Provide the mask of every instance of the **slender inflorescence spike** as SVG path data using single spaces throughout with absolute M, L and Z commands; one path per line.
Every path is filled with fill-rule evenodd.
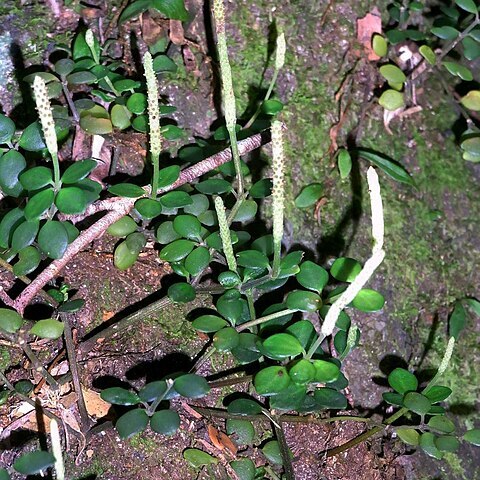
M 160 115 L 158 101 L 158 85 L 155 73 L 153 67 L 153 60 L 151 55 L 148 51 L 144 56 L 144 68 L 147 85 L 148 107 L 149 124 L 150 146 L 150 153 L 153 166 L 152 190 L 151 195 L 154 199 L 157 194 L 158 186 L 159 164 L 159 157 L 162 146 L 162 140 L 160 128 Z
M 100 59 L 97 51 L 95 47 L 95 41 L 92 30 L 88 29 L 85 34 L 85 40 L 91 52 L 94 59 L 97 64 L 100 63 Z
M 321 331 L 325 337 L 332 334 L 337 320 L 340 313 L 355 297 L 371 277 L 376 269 L 384 259 L 385 255 L 383 248 L 383 236 L 384 228 L 383 209 L 378 176 L 374 168 L 370 167 L 367 173 L 367 179 L 369 187 L 371 204 L 372 226 L 373 245 L 371 257 L 366 261 L 362 270 L 345 291 L 331 307 L 326 316 Z
M 61 184 L 60 179 L 60 172 L 58 158 L 58 151 L 57 138 L 55 130 L 55 125 L 52 111 L 48 96 L 47 88 L 44 80 L 39 76 L 35 76 L 33 86 L 35 97 L 36 106 L 39 116 L 47 148 L 51 156 L 54 167 L 54 187 L 57 192 L 60 188 Z
M 36 105 L 40 120 L 47 148 L 51 156 L 57 155 L 58 151 L 57 140 L 53 115 L 48 96 L 47 88 L 44 80 L 39 76 L 34 77 L 33 89 L 34 89 Z
M 221 197 L 217 196 L 214 201 L 219 225 L 220 235 L 222 242 L 224 252 L 227 262 L 229 270 L 236 272 L 237 268 L 236 260 L 234 255 L 230 232 L 226 216 L 225 209 L 223 201 Z
M 276 45 L 275 68 L 277 71 L 282 69 L 284 65 L 285 61 L 286 48 L 286 44 L 284 32 L 282 32 L 277 36 Z
M 235 129 L 237 120 L 231 68 L 228 56 L 225 27 L 225 16 L 223 0 L 214 0 L 213 9 L 217 39 L 217 46 L 220 66 L 220 70 L 222 85 L 223 102 L 226 125 L 230 138 L 232 153 L 238 184 L 238 190 L 241 195 L 244 189 L 240 158 L 238 151 L 236 133 Z
M 281 253 L 281 245 L 284 228 L 284 155 L 283 142 L 282 123 L 279 121 L 274 121 L 272 125 L 272 154 L 273 160 L 272 164 L 273 174 L 273 188 L 272 192 L 273 202 L 273 242 L 274 248 L 273 271 L 274 279 L 279 273 Z
M 54 466 L 57 480 L 65 480 L 65 469 L 63 459 L 62 451 L 61 442 L 58 423 L 54 418 L 50 422 L 50 432 L 52 447 L 52 452 L 55 458 L 55 462 Z

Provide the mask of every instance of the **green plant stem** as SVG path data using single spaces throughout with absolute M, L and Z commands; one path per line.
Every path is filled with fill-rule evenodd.
M 279 72 L 279 70 L 275 69 L 266 94 L 263 100 L 258 106 L 256 110 L 248 122 L 244 125 L 243 129 L 247 129 L 250 128 L 257 118 L 260 113 L 262 108 L 262 104 L 267 101 L 270 97 L 277 80 Z
M 241 377 L 238 377 L 230 378 L 223 380 L 221 380 L 210 382 L 209 383 L 210 388 L 222 388 L 226 386 L 231 386 L 243 383 L 249 382 L 253 379 L 253 375 L 245 375 Z
M 73 117 L 76 123 L 78 123 L 80 118 L 77 110 L 74 103 L 70 92 L 67 87 L 67 83 L 65 79 L 62 77 L 62 90 Z
M 194 373 L 198 371 L 203 364 L 212 356 L 215 351 L 215 348 L 212 344 L 199 359 L 198 359 L 190 370 L 190 373 Z
M 251 320 L 255 320 L 256 319 L 256 315 L 254 303 L 253 294 L 252 290 L 249 290 L 246 294 L 249 311 Z
M 323 341 L 324 341 L 326 337 L 322 334 L 320 334 L 315 342 L 312 344 L 305 357 L 305 359 L 310 360 L 318 349 Z
M 295 313 L 298 310 L 285 309 L 257 319 L 244 323 L 237 327 L 237 331 L 240 332 L 251 327 L 258 325 L 277 318 Z
M 276 422 L 273 423 L 275 433 L 279 446 L 281 456 L 286 480 L 295 480 L 295 475 L 291 459 L 291 454 L 285 436 L 282 426 Z
M 59 390 L 59 384 L 53 377 L 45 368 L 37 356 L 26 342 L 26 341 L 23 335 L 27 333 L 26 331 L 20 330 L 17 337 L 3 333 L 4 337 L 20 345 L 25 354 L 32 364 L 36 371 L 42 375 L 53 390 Z
M 58 155 L 55 153 L 51 155 L 54 169 L 54 190 L 56 194 L 60 189 L 61 187 L 60 173 L 60 169 Z
M 71 327 L 69 321 L 68 315 L 62 314 L 61 316 L 64 326 L 64 338 L 70 372 L 71 372 L 74 389 L 77 395 L 77 402 L 79 410 L 81 423 L 81 428 L 82 432 L 88 431 L 90 424 L 90 419 L 87 410 L 81 386 L 80 378 L 73 339 Z
M 150 196 L 152 199 L 156 199 L 157 197 L 159 178 L 159 153 L 155 152 L 151 152 L 151 160 L 153 168 L 152 183 L 152 187 L 151 191 Z
M 167 388 L 163 394 L 153 403 L 147 408 L 147 412 L 151 417 L 155 412 L 156 410 L 159 405 L 170 391 L 174 385 L 174 381 L 172 380 L 167 380 Z
M 325 424 L 337 422 L 350 421 L 364 423 L 369 423 L 378 426 L 370 419 L 362 417 L 345 415 L 326 418 L 318 418 L 313 415 L 307 415 L 303 416 L 297 415 L 289 415 L 281 415 L 276 418 L 277 423 L 313 424 Z M 228 412 L 227 410 L 189 405 L 199 413 L 205 416 L 226 419 L 243 419 L 251 421 L 256 421 L 265 422 L 270 420 L 263 414 L 247 415 L 233 414 Z
M 351 440 L 339 446 L 327 451 L 327 457 L 331 457 L 343 452 L 361 443 L 374 435 L 379 432 L 383 430 L 388 426 L 404 415 L 408 410 L 407 408 L 403 407 L 393 415 L 386 420 L 382 425 L 374 427 Z
M 228 131 L 230 139 L 230 145 L 232 152 L 232 156 L 236 173 L 238 185 L 237 188 L 237 193 L 239 197 L 243 197 L 244 191 L 244 182 L 243 175 L 241 169 L 241 161 L 238 147 L 238 143 L 235 125 L 231 126 L 226 126 Z

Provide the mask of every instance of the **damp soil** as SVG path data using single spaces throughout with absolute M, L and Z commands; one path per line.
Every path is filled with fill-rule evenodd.
M 345 363 L 345 373 L 349 380 L 350 413 L 380 417 L 385 413 L 381 395 L 386 389 L 386 376 L 393 366 L 406 365 L 417 371 L 435 367 L 445 345 L 448 314 L 456 298 L 479 297 L 479 166 L 462 162 L 452 129 L 456 116 L 453 105 L 437 102 L 434 83 L 425 83 L 420 101 L 426 108 L 417 115 L 392 123 L 393 136 L 384 132 L 381 111 L 364 92 L 376 82 L 373 67 L 365 62 L 353 76 L 351 113 L 339 135 L 340 144 L 348 144 L 354 131 L 356 145 L 376 148 L 401 161 L 417 180 L 417 189 L 408 189 L 381 177 L 386 213 L 386 260 L 369 286 L 382 292 L 387 302 L 382 312 L 352 316 L 362 331 L 361 343 Z M 280 74 L 275 93 L 287 105 L 283 118 L 287 125 L 289 171 L 287 228 L 290 248 L 299 244 L 326 266 L 335 256 L 346 255 L 365 260 L 371 247 L 365 182 L 341 182 L 328 155 L 330 127 L 339 120 L 335 95 L 353 61 L 349 56 L 358 46 L 355 39 L 355 21 L 376 7 L 384 12 L 385 2 L 298 1 L 290 2 L 240 0 L 227 3 L 227 28 L 239 111 L 249 112 L 272 73 L 271 42 L 275 24 L 283 26 L 288 44 L 287 64 Z M 140 480 L 229 478 L 224 465 L 233 458 L 228 452 L 215 450 L 208 433 L 208 425 L 225 432 L 224 420 L 195 417 L 186 404 L 174 403 L 182 419 L 179 431 L 171 439 L 148 431 L 122 441 L 110 424 L 121 412 L 111 408 L 99 421 L 102 425 L 81 450 L 74 438 L 65 453 L 70 479 Z M 479 479 L 479 452 L 463 444 L 459 452 L 437 462 L 399 442 L 388 432 L 330 459 L 323 452 L 344 443 L 366 430 L 362 423 L 338 422 L 331 424 L 286 424 L 284 428 L 297 480 L 412 479 Z M 95 343 L 89 351 L 78 350 L 78 365 L 83 386 L 94 393 L 113 385 L 137 387 L 170 373 L 188 370 L 205 345 L 189 326 L 188 309 L 209 305 L 210 297 L 202 296 L 193 307 L 167 307 L 149 315 L 119 333 Z M 171 278 L 171 269 L 160 261 L 153 245 L 148 243 L 138 262 L 124 273 L 114 269 L 112 254 L 116 239 L 105 235 L 83 252 L 62 272 L 59 281 L 70 284 L 86 302 L 86 308 L 70 317 L 77 342 L 165 295 Z M 209 137 L 218 117 L 218 80 L 212 58 L 210 23 L 204 16 L 209 7 L 200 0 L 186 0 L 187 8 L 196 15 L 185 27 L 185 35 L 191 43 L 197 68 L 165 79 L 160 93 L 179 109 L 174 118 L 191 136 Z M 478 425 L 478 378 L 473 365 L 478 365 L 478 326 L 471 322 L 458 347 L 446 382 L 455 391 L 451 411 L 460 430 Z M 78 19 L 95 25 L 90 9 L 77 4 L 64 10 L 60 21 L 55 20 L 44 3 L 32 2 L 22 11 L 2 11 L 3 36 L 20 50 L 39 41 L 33 29 L 17 27 L 45 11 L 43 27 L 53 37 L 69 37 Z M 292 200 L 303 184 L 323 182 L 327 203 L 318 212 L 295 210 Z M 200 471 L 189 467 L 181 455 L 187 447 L 204 449 L 207 441 L 220 463 Z M 35 434 L 2 445 L 0 465 L 10 465 L 19 454 L 38 445 Z M 12 381 L 24 378 L 30 368 L 13 348 L 8 373 Z M 234 366 L 227 357 L 218 357 L 205 364 L 201 372 L 206 374 Z M 2 90 L 2 108 L 11 111 L 21 100 L 18 90 Z M 11 423 L 16 403 L 12 398 L 0 410 L 0 426 L 4 429 Z M 272 435 L 271 425 L 264 422 L 257 425 L 255 446 L 261 447 Z M 223 393 L 232 393 L 231 389 L 217 390 L 197 404 L 220 407 Z M 119 160 L 120 167 L 137 174 L 143 165 L 128 163 L 134 156 L 129 149 Z M 259 466 L 267 463 L 259 448 L 242 448 Z M 48 364 L 63 347 L 57 342 L 46 351 L 45 360 Z M 1 284 L 9 289 L 14 279 L 2 271 Z M 365 178 L 366 165 L 356 166 L 358 179 Z M 181 66 L 180 50 L 171 53 Z M 105 12 L 112 15 L 120 2 Z M 3 85 L 14 84 L 13 76 Z M 365 97 L 370 106 L 364 113 Z M 36 60 L 27 58 L 24 67 Z M 280 469 L 272 467 L 280 479 Z M 268 175 L 268 167 L 259 172 Z

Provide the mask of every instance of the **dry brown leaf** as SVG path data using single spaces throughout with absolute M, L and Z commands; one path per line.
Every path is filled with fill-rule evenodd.
M 82 388 L 82 392 L 84 397 L 85 402 L 87 411 L 89 415 L 97 418 L 101 418 L 106 416 L 111 406 L 110 404 L 101 399 L 100 394 L 90 389 Z
M 169 25 L 170 25 L 169 37 L 173 44 L 181 46 L 186 44 L 186 40 L 184 36 L 184 31 L 183 26 L 181 21 L 177 20 L 170 19 Z
M 163 29 L 151 16 L 147 10 L 141 17 L 142 21 L 141 29 L 142 27 L 142 37 L 145 42 L 148 46 L 154 45 L 163 35 Z
M 209 437 L 211 441 L 215 447 L 222 451 L 226 448 L 234 455 L 236 455 L 238 448 L 228 436 L 211 425 L 207 425 L 207 429 Z
M 382 26 L 380 13 L 377 8 L 374 8 L 371 13 L 366 14 L 364 18 L 357 19 L 357 40 L 363 45 L 368 61 L 375 61 L 381 58 L 372 50 L 372 38 L 375 33 L 382 34 Z

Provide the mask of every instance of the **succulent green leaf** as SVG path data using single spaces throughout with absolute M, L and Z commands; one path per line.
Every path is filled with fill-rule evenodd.
M 429 399 L 425 396 L 419 393 L 411 391 L 405 394 L 403 402 L 404 406 L 415 413 L 420 415 L 424 415 L 428 413 L 431 407 L 431 403 Z
M 156 412 L 150 419 L 150 426 L 154 432 L 169 436 L 173 435 L 177 431 L 180 426 L 180 418 L 177 412 L 169 409 Z
M 316 203 L 320 198 L 323 192 L 323 186 L 318 183 L 313 183 L 303 188 L 299 195 L 295 199 L 295 204 L 297 208 L 308 208 L 316 204 Z
M 30 220 L 22 223 L 16 228 L 12 235 L 11 248 L 17 252 L 28 246 L 32 244 L 37 234 L 39 227 L 39 220 Z
M 359 157 L 363 158 L 369 161 L 374 165 L 382 169 L 385 173 L 398 182 L 405 183 L 413 186 L 413 180 L 403 166 L 386 156 L 378 152 L 372 150 L 362 149 L 358 149 L 357 152 Z
M 318 388 L 314 391 L 314 398 L 317 405 L 324 409 L 346 409 L 348 404 L 346 397 L 342 394 L 336 390 L 329 388 L 324 387 Z
M 100 397 L 105 401 L 112 404 L 127 406 L 136 405 L 140 402 L 140 398 L 137 394 L 123 388 L 119 387 L 113 387 L 102 390 Z
M 221 329 L 216 332 L 213 338 L 213 344 L 216 349 L 221 352 L 226 352 L 230 351 L 239 345 L 240 337 L 239 333 L 232 327 L 228 326 Z
M 229 403 L 227 409 L 230 414 L 235 415 L 256 415 L 262 412 L 263 408 L 258 402 L 252 399 L 246 398 L 239 398 L 234 400 Z
M 399 394 L 400 393 L 388 392 L 384 392 L 382 395 L 384 401 L 392 405 L 401 406 L 403 406 L 403 395 Z
M 427 425 L 431 428 L 437 430 L 438 432 L 448 434 L 454 432 L 455 428 L 454 423 L 449 419 L 444 416 L 435 416 L 430 418 Z
M 313 360 L 313 365 L 315 369 L 315 376 L 314 378 L 315 382 L 324 383 L 329 383 L 335 381 L 339 377 L 340 373 L 339 367 L 335 364 L 331 362 L 323 360 Z
M 58 193 L 55 199 L 55 203 L 59 210 L 61 212 L 65 214 L 78 214 L 83 213 L 88 205 L 88 200 L 82 189 L 75 186 L 62 188 Z
M 183 456 L 186 461 L 193 467 L 198 469 L 206 465 L 217 464 L 219 460 L 207 453 L 195 448 L 188 448 L 183 452 Z
M 176 232 L 181 236 L 188 239 L 195 240 L 201 240 L 201 231 L 202 227 L 200 223 L 197 218 L 191 215 L 177 215 L 173 222 L 173 227 Z
M 441 39 L 450 41 L 456 39 L 460 32 L 456 29 L 450 26 L 445 26 L 441 27 L 435 27 L 431 29 L 431 33 Z
M 263 349 L 262 350 L 267 357 L 278 360 L 299 355 L 304 350 L 298 339 L 291 335 L 284 333 L 279 333 L 266 338 L 262 345 Z
M 380 66 L 379 72 L 388 82 L 402 84 L 406 81 L 406 77 L 402 70 L 398 66 L 390 64 Z
M 88 174 L 94 170 L 97 165 L 97 161 L 90 159 L 78 161 L 68 167 L 63 174 L 61 178 L 62 183 L 67 184 L 72 184 L 77 182 L 86 178 Z
M 457 451 L 460 445 L 459 441 L 456 437 L 449 435 L 442 435 L 434 439 L 434 443 L 438 450 L 444 452 L 453 452 Z
M 218 316 L 212 315 L 202 315 L 193 321 L 192 326 L 197 330 L 201 332 L 207 333 L 211 333 L 215 332 L 228 325 L 226 321 Z
M 463 439 L 468 442 L 476 446 L 480 446 L 480 429 L 476 428 L 478 429 L 471 429 L 466 432 L 463 436 Z
M 107 233 L 113 236 L 118 237 L 124 237 L 137 230 L 137 225 L 133 218 L 127 215 L 126 215 L 114 223 L 107 229 Z
M 49 188 L 38 193 L 31 197 L 25 207 L 24 211 L 24 215 L 27 220 L 33 220 L 37 219 L 45 213 L 52 205 L 55 197 L 53 189 Z
M 380 57 L 383 57 L 387 55 L 388 51 L 388 46 L 387 42 L 383 36 L 379 34 L 374 34 L 372 41 L 372 48 L 376 55 Z
M 296 274 L 296 279 L 302 286 L 306 288 L 320 293 L 327 284 L 329 279 L 328 272 L 323 268 L 311 261 L 306 261 L 301 264 L 299 273 Z
M 448 70 L 451 75 L 457 76 L 463 80 L 468 81 L 472 81 L 473 79 L 473 75 L 471 71 L 466 67 L 462 65 L 455 62 L 443 62 L 443 66 Z
M 63 334 L 64 326 L 63 322 L 57 320 L 51 319 L 44 319 L 36 322 L 30 330 L 30 333 L 37 336 L 41 338 L 52 339 L 57 339 Z
M 24 220 L 24 214 L 22 209 L 16 207 L 5 214 L 0 223 L 0 247 L 5 249 L 9 247 L 11 243 L 11 239 L 14 231 Z
M 55 461 L 55 457 L 49 452 L 43 451 L 34 451 L 22 455 L 14 462 L 13 467 L 16 471 L 24 475 L 33 475 L 42 472 L 48 468 L 54 465 Z
M 292 335 L 300 342 L 301 346 L 305 349 L 309 346 L 314 335 L 314 329 L 313 325 L 310 321 L 306 320 L 300 320 L 287 327 L 286 332 Z
M 4 144 L 10 141 L 12 137 L 15 132 L 15 128 L 16 128 L 14 123 L 11 119 L 4 115 L 0 113 L 0 144 Z
M 314 379 L 316 371 L 314 365 L 309 361 L 305 359 L 301 359 L 292 365 L 289 370 L 289 375 L 292 381 L 297 384 L 303 385 L 309 383 Z
M 184 207 L 193 203 L 191 198 L 186 192 L 180 191 L 172 191 L 174 192 L 169 192 L 161 197 L 160 201 L 164 207 L 169 208 L 179 208 Z
M 159 225 L 156 233 L 156 237 L 159 243 L 164 244 L 168 244 L 180 238 L 180 235 L 174 230 L 172 221 L 166 221 Z
M 27 170 L 20 174 L 19 179 L 24 189 L 30 191 L 37 190 L 43 187 L 53 183 L 53 179 L 52 170 L 48 168 L 43 166 L 39 166 Z M 2 168 L 0 165 L 0 169 Z
M 436 437 L 430 432 L 427 432 L 420 435 L 420 446 L 425 453 L 430 456 L 438 460 L 440 460 L 443 456 L 442 452 L 436 447 L 435 442 Z
M 141 93 L 133 93 L 128 99 L 126 105 L 129 111 L 137 115 L 143 114 L 147 107 L 147 98 L 145 94 Z
M 394 390 L 402 395 L 410 391 L 416 391 L 418 387 L 418 382 L 417 378 L 413 374 L 406 370 L 401 368 L 396 368 L 388 375 L 388 383 Z
M 251 459 L 247 458 L 241 458 L 237 460 L 233 460 L 230 464 L 231 468 L 235 471 L 239 480 L 255 480 L 255 474 L 256 470 L 255 465 Z M 228 425 L 228 419 L 227 422 Z
M 249 191 L 249 195 L 253 198 L 264 198 L 270 196 L 272 191 L 272 183 L 271 179 L 263 179 L 258 181 L 251 187 Z
M 361 264 L 356 260 L 351 258 L 345 257 L 340 257 L 335 260 L 331 267 L 330 272 L 333 277 L 337 280 L 345 282 L 352 282 L 360 272 L 362 268 Z
M 394 111 L 404 106 L 405 104 L 404 97 L 403 93 L 393 89 L 388 89 L 383 92 L 378 101 L 380 105 L 384 108 L 389 111 Z
M 38 266 L 41 260 L 41 257 L 38 249 L 33 246 L 28 246 L 18 252 L 19 259 L 13 267 L 13 272 L 17 277 L 27 275 L 35 270 Z
M 129 4 L 122 12 L 119 18 L 119 23 L 121 24 L 138 16 L 149 8 L 151 4 L 151 0 L 136 0 Z
M 285 367 L 277 366 L 271 366 L 261 369 L 255 376 L 253 383 L 258 394 L 266 396 L 278 393 L 287 388 L 290 382 L 290 378 Z
M 114 195 L 123 197 L 132 198 L 136 198 L 145 195 L 145 191 L 137 185 L 128 183 L 120 183 L 122 184 L 113 185 L 107 190 Z
M 433 386 L 423 393 L 430 400 L 432 404 L 445 400 L 452 394 L 452 390 L 450 388 L 443 386 Z
M 19 176 L 26 166 L 26 162 L 24 156 L 20 153 L 12 149 L 0 157 L 0 187 L 7 195 L 18 196 L 22 189 L 22 184 L 19 185 Z
M 178 68 L 175 62 L 166 55 L 164 54 L 158 54 L 153 60 L 153 68 L 156 73 L 163 72 L 176 72 Z
M 168 292 L 168 296 L 173 302 L 178 303 L 187 303 L 192 301 L 196 298 L 196 293 L 194 287 L 188 283 L 175 283 L 169 287 Z
M 417 446 L 419 445 L 420 441 L 420 435 L 415 429 L 411 428 L 405 429 L 400 428 L 395 430 L 397 435 L 402 441 L 408 445 Z
M 478 8 L 473 0 L 455 0 L 456 5 L 457 5 L 462 9 L 470 13 L 477 14 L 478 12 Z
M 296 310 L 308 312 L 313 312 L 321 308 L 322 304 L 321 298 L 317 293 L 300 290 L 294 290 L 288 294 L 286 302 L 288 308 L 292 310 Z
M 276 99 L 270 99 L 263 102 L 261 108 L 263 113 L 267 115 L 273 116 L 282 111 L 284 106 L 283 103 Z
M 261 252 L 254 250 L 245 250 L 237 254 L 237 264 L 242 267 L 258 269 L 265 269 L 269 267 L 269 261 L 267 256 Z
M 467 315 L 463 303 L 460 301 L 456 301 L 454 309 L 449 319 L 449 334 L 458 340 L 460 334 L 465 327 L 467 322 Z
M 14 310 L 4 308 L 0 308 L 0 329 L 1 329 L 9 333 L 14 333 L 19 330 L 22 326 L 24 321 L 22 317 Z
M 205 247 L 196 247 L 185 259 L 184 265 L 186 269 L 191 275 L 195 276 L 201 273 L 210 263 L 211 257 L 209 250 Z
M 209 393 L 210 388 L 207 382 L 204 377 L 194 374 L 185 374 L 175 379 L 174 390 L 182 396 L 193 399 L 202 397 Z
M 68 234 L 63 223 L 58 221 L 47 221 L 42 227 L 39 232 L 38 239 L 38 245 L 43 252 L 50 258 L 54 259 L 58 259 L 62 257 L 68 245 L 69 241 Z
M 272 440 L 266 443 L 262 449 L 262 451 L 269 463 L 276 465 L 283 465 L 283 461 L 278 441 Z
M 384 297 L 376 291 L 371 289 L 361 289 L 352 302 L 352 305 L 359 310 L 365 312 L 373 312 L 381 310 L 383 308 L 385 301 Z
M 466 95 L 461 98 L 460 102 L 467 108 L 474 111 L 480 111 L 480 90 L 470 90 Z
M 123 439 L 127 439 L 138 433 L 142 432 L 148 426 L 149 418 L 145 410 L 137 408 L 138 409 L 131 410 L 121 416 L 116 422 L 115 427 L 119 435 Z
M 169 262 L 178 262 L 184 258 L 194 249 L 195 243 L 189 240 L 180 239 L 173 242 L 166 246 L 161 250 L 159 255 L 161 260 Z
M 125 240 L 125 243 L 130 252 L 137 255 L 140 253 L 146 244 L 146 238 L 144 233 L 140 232 L 135 232 L 128 235 Z
M 427 62 L 428 63 L 433 66 L 436 62 L 436 56 L 434 52 L 430 47 L 426 45 L 422 45 L 419 49 L 419 52 L 422 56 Z

